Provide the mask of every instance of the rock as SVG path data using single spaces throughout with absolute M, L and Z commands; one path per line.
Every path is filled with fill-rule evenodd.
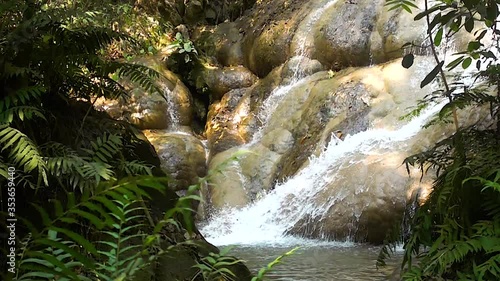
M 239 145 L 246 143 L 249 139 L 249 133 L 241 123 L 246 115 L 244 106 L 238 106 L 247 90 L 245 89 L 237 89 L 229 92 L 223 97 L 221 101 L 212 104 L 209 109 L 209 113 L 207 118 L 206 131 L 207 138 L 210 151 L 210 155 L 214 155 L 218 153 Z
M 196 30 L 194 34 L 194 41 L 199 52 L 206 56 L 214 58 L 217 62 L 223 66 L 238 66 L 244 64 L 244 59 L 241 45 L 241 41 L 244 36 L 236 22 L 225 22 L 213 27 L 206 27 Z
M 137 86 L 125 81 L 122 82 L 131 89 L 130 99 L 108 100 L 100 97 L 95 104 L 96 108 L 106 111 L 114 118 L 120 120 L 126 120 L 131 123 L 142 129 L 175 129 L 179 126 L 190 126 L 193 120 L 193 103 L 191 95 L 187 88 L 176 75 L 163 67 L 158 57 L 144 58 L 138 59 L 136 63 L 143 64 L 157 71 L 162 75 L 155 82 L 165 91 L 161 93 L 150 93 Z
M 197 84 L 202 83 L 207 86 L 210 93 L 211 101 L 220 100 L 224 94 L 234 89 L 246 88 L 252 86 L 256 82 L 258 78 L 251 72 L 247 69 L 243 67 L 225 67 L 223 68 L 205 68 L 201 74 L 200 78 L 195 78 L 197 80 Z M 198 81 L 201 78 L 203 81 Z
M 188 0 L 184 2 L 185 9 L 184 18 L 186 22 L 186 23 L 194 25 L 195 24 L 199 22 L 204 20 L 205 16 L 204 9 L 204 1 L 202 0 Z
M 264 77 L 274 68 L 282 64 L 293 54 L 290 49 L 290 44 L 294 36 L 295 31 L 303 18 L 307 15 L 310 1 L 284 0 L 273 0 L 275 1 L 264 0 L 255 5 L 248 15 L 241 19 L 240 25 L 245 31 L 245 35 L 242 40 L 241 44 L 244 57 L 244 65 L 247 67 L 259 77 Z
M 236 162 L 230 160 L 234 153 L 238 152 L 238 148 L 233 148 L 217 154 L 210 162 L 209 166 L 209 170 L 213 171 L 217 170 L 218 172 L 212 175 L 209 182 L 207 195 L 210 196 L 204 200 L 210 202 L 210 207 L 217 209 L 221 209 L 225 207 L 242 207 L 246 205 L 250 202 L 246 189 L 246 182 L 239 166 Z
M 332 139 L 332 133 L 339 131 L 346 135 L 357 133 L 371 127 L 393 128 L 400 122 L 399 117 L 418 99 L 424 96 L 426 92 L 419 88 L 419 81 L 428 71 L 416 68 L 407 70 L 401 67 L 400 59 L 380 66 L 361 68 L 351 68 L 332 74 L 325 71 L 318 72 L 290 85 L 281 86 L 283 93 L 271 93 L 278 83 L 282 83 L 281 75 L 284 68 L 279 68 L 247 90 L 232 92 L 219 103 L 215 104 L 211 111 L 218 120 L 209 122 L 210 126 L 219 124 L 225 128 L 219 132 L 209 126 L 207 133 L 210 148 L 215 150 L 209 159 L 216 159 L 219 164 L 244 144 L 251 153 L 227 169 L 230 176 L 216 179 L 217 185 L 224 191 L 210 195 L 216 209 L 225 205 L 240 206 L 255 199 L 257 194 L 263 191 L 272 189 L 276 181 L 282 181 L 294 175 L 304 167 L 312 155 L 318 156 Z M 249 138 L 247 133 L 245 138 L 235 128 L 244 124 L 242 120 L 262 124 L 261 128 Z M 269 116 L 261 110 L 267 106 L 264 98 L 274 98 L 277 106 Z M 238 120 L 235 113 L 249 98 L 251 106 L 245 107 L 242 116 L 256 116 Z M 417 57 L 419 64 L 424 64 L 425 59 Z M 227 191 L 232 185 L 235 190 Z M 235 125 L 230 125 L 232 121 L 237 121 Z M 411 88 L 410 92 L 401 90 Z
M 207 171 L 205 154 L 205 149 L 201 141 L 197 138 L 191 135 L 183 133 L 175 133 L 163 131 L 145 131 L 145 134 L 156 150 L 161 163 L 161 167 L 164 172 L 176 181 L 170 186 L 175 190 L 181 190 L 185 189 L 191 185 L 198 183 L 198 178 L 205 176 Z
M 352 4 L 346 1 L 339 1 L 326 10 L 311 31 L 314 35 L 314 48 L 313 57 L 317 59 L 323 64 L 333 69 L 339 69 L 346 66 L 360 66 L 370 64 L 370 37 L 375 27 L 377 15 L 381 9 L 385 9 L 382 0 L 374 1 L 356 1 L 356 4 Z
M 382 63 L 403 56 L 404 52 L 401 48 L 405 43 L 410 42 L 417 46 L 418 46 L 424 43 L 426 35 L 426 27 L 423 21 L 414 21 L 413 16 L 408 13 L 400 11 L 398 9 L 390 11 L 385 7 L 379 11 L 375 28 L 370 37 L 370 51 L 373 63 Z M 412 52 L 419 55 L 423 55 L 428 54 L 428 50 L 417 48 L 413 48 Z M 418 6 L 423 7 L 422 1 L 415 1 Z
M 298 141 L 284 153 L 283 157 L 278 165 L 281 167 L 279 174 L 277 175 L 279 182 L 295 174 L 307 161 L 313 152 L 325 146 L 329 143 L 331 136 L 334 131 L 341 131 L 346 134 L 354 134 L 368 129 L 368 121 L 366 117 L 369 111 L 368 105 L 365 102 L 370 95 L 367 88 L 362 83 L 351 81 L 339 84 L 336 80 L 330 79 L 325 80 L 316 80 L 317 83 L 311 91 L 311 97 L 308 101 L 307 106 L 301 114 L 300 122 L 294 131 L 294 136 Z M 326 89 L 332 89 L 327 92 Z
M 421 22 L 415 22 L 410 14 L 398 11 L 388 11 L 382 0 L 370 1 L 366 0 L 346 1 L 311 0 L 307 1 L 291 0 L 262 0 L 255 4 L 253 8 L 234 22 L 224 23 L 217 27 L 198 33 L 196 41 L 201 43 L 200 47 L 206 55 L 216 58 L 217 62 L 223 65 L 243 65 L 261 78 L 266 76 L 274 69 L 294 56 L 309 57 L 317 60 L 325 67 L 336 70 L 349 66 L 361 66 L 385 62 L 403 55 L 402 45 L 409 42 L 419 46 L 425 38 L 425 25 Z M 420 50 L 412 50 L 418 54 L 427 52 Z
M 213 12 L 215 16 L 211 18 L 211 20 L 206 19 L 210 22 L 214 24 L 221 23 L 228 20 L 232 21 L 236 19 L 237 17 L 242 15 L 244 11 L 252 6 L 256 1 L 254 0 L 235 0 L 231 1 L 219 0 L 215 0 L 213 1 L 208 1 L 208 5 Z
M 288 60 L 283 66 L 281 73 L 282 78 L 287 79 L 299 79 L 313 74 L 317 72 L 325 70 L 323 66 L 318 60 L 314 60 L 306 57 L 300 56 L 294 56 Z
M 321 206 L 321 210 L 307 214 L 298 221 L 287 233 L 312 238 L 319 238 L 331 240 L 340 240 L 350 237 L 356 241 L 364 241 L 377 244 L 382 243 L 387 233 L 398 219 L 402 216 L 406 203 L 406 197 L 404 191 L 413 185 L 422 186 L 430 182 L 419 183 L 420 176 L 418 172 L 409 178 L 406 169 L 401 164 L 407 152 L 402 151 L 385 154 L 383 158 L 355 153 L 357 154 L 346 156 L 338 166 L 343 167 L 329 172 L 330 180 L 314 197 L 298 204 L 313 204 L 317 206 Z

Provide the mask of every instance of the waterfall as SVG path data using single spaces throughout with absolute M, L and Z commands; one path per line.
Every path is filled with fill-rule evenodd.
M 350 186 L 348 182 L 337 175 L 338 171 L 371 156 L 382 159 L 395 149 L 404 152 L 411 137 L 418 133 L 427 119 L 441 108 L 444 104 L 437 104 L 426 110 L 423 114 L 395 130 L 377 129 L 372 129 L 347 137 L 342 141 L 334 137 L 332 139 L 319 157 L 311 158 L 308 166 L 291 178 L 276 186 L 275 189 L 251 205 L 240 209 L 226 209 L 213 216 L 201 230 L 207 240 L 216 245 L 245 244 L 255 245 L 268 244 L 293 244 L 303 240 L 295 237 L 283 235 L 305 217 L 314 218 L 320 221 L 329 208 L 346 198 L 370 192 L 369 187 L 365 186 Z M 327 184 L 337 183 L 334 195 L 329 194 L 328 199 L 322 202 L 315 200 Z M 360 216 L 363 208 L 350 210 L 355 218 Z
M 167 103 L 168 119 L 169 128 L 167 128 L 171 131 L 177 131 L 179 128 L 180 122 L 178 105 L 176 105 L 175 94 L 174 92 L 169 89 L 167 85 L 163 85 L 163 95 Z
M 300 86 L 304 81 L 304 79 L 298 79 L 294 77 L 290 83 L 285 85 L 280 86 L 274 89 L 269 96 L 263 103 L 256 117 L 260 122 L 262 124 L 252 137 L 251 141 L 246 145 L 249 146 L 254 145 L 262 139 L 263 135 L 268 123 L 272 116 L 272 115 L 288 93 L 294 88 Z
M 288 92 L 294 88 L 302 85 L 304 79 L 300 77 L 304 76 L 302 72 L 300 60 L 290 69 L 293 74 L 287 82 L 273 90 L 263 103 L 256 117 L 262 125 L 254 134 L 247 146 L 250 146 L 260 141 L 266 128 L 266 125 L 274 112 Z M 310 35 L 310 31 L 314 25 L 328 8 L 335 4 L 339 0 L 329 0 L 313 12 L 309 13 L 297 31 L 294 39 L 296 47 L 294 51 L 296 57 L 292 57 L 289 61 L 290 62 L 297 58 L 308 56 L 307 52 L 312 45 Z
M 310 32 L 314 25 L 320 18 L 326 10 L 335 4 L 339 0 L 329 0 L 313 12 L 309 13 L 307 17 L 305 18 L 303 22 L 297 30 L 295 37 L 293 38 L 295 47 L 294 54 L 298 56 L 306 56 L 309 49 L 313 46 L 312 37 Z

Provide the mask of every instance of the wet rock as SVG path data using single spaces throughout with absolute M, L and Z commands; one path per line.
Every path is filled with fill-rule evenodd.
M 300 56 L 294 56 L 288 60 L 283 66 L 281 73 L 282 78 L 287 79 L 299 79 L 313 74 L 317 72 L 325 70 L 324 66 L 317 60 L 314 60 L 306 57 Z
M 410 14 L 402 13 L 398 10 L 389 12 L 381 0 L 340 1 L 314 0 L 307 1 L 291 0 L 264 0 L 258 2 L 248 13 L 234 22 L 221 24 L 220 26 L 199 32 L 196 40 L 200 42 L 200 47 L 207 55 L 215 58 L 222 65 L 243 65 L 261 78 L 266 76 L 274 69 L 294 56 L 310 57 L 317 60 L 327 68 L 338 70 L 348 66 L 363 66 L 375 63 L 381 63 L 403 56 L 402 45 L 409 42 L 419 46 L 425 38 L 425 25 L 421 22 L 415 22 Z M 419 49 L 414 51 L 420 55 L 427 51 Z
M 200 75 L 201 77 L 194 78 L 197 80 L 196 84 L 203 84 L 207 86 L 212 101 L 220 100 L 224 94 L 234 89 L 246 88 L 251 86 L 259 79 L 254 74 L 244 67 L 226 67 L 222 68 L 205 68 Z
M 126 81 L 122 81 L 131 91 L 129 99 L 109 100 L 100 97 L 95 104 L 96 108 L 106 111 L 114 118 L 120 120 L 125 120 L 135 125 L 141 129 L 165 129 L 169 128 L 174 129 L 178 126 L 190 126 L 193 120 L 193 102 L 192 97 L 188 89 L 175 74 L 164 68 L 159 57 L 139 58 L 136 63 L 142 64 L 158 71 L 161 75 L 155 82 L 159 87 L 163 89 L 163 93 L 151 93 L 146 91 L 138 86 Z
M 405 191 L 414 186 L 428 185 L 430 181 L 419 182 L 420 176 L 417 172 L 410 178 L 406 170 L 401 164 L 407 152 L 395 152 L 386 154 L 381 158 L 374 156 L 359 154 L 347 156 L 340 165 L 343 169 L 330 170 L 328 176 L 332 179 L 322 187 L 319 193 L 314 195 L 310 202 L 302 202 L 302 204 L 313 204 L 322 208 L 315 213 L 309 213 L 298 221 L 287 233 L 306 237 L 333 240 L 342 240 L 348 238 L 358 241 L 368 242 L 378 244 L 382 243 L 387 233 L 398 219 L 402 216 L 406 203 Z
M 237 89 L 226 93 L 220 102 L 213 103 L 210 107 L 206 126 L 206 134 L 210 151 L 210 155 L 214 155 L 218 153 L 239 145 L 246 143 L 249 139 L 248 127 L 243 125 L 244 119 L 247 118 L 247 111 L 243 100 L 247 89 Z
M 220 24 L 216 27 L 205 28 L 196 30 L 193 36 L 196 46 L 200 53 L 204 54 L 206 56 L 214 58 L 217 62 L 223 66 L 234 66 L 243 65 L 244 59 L 241 45 L 241 41 L 243 37 L 243 30 L 238 26 L 236 22 L 226 22 Z
M 217 173 L 212 175 L 209 182 L 207 196 L 211 207 L 219 210 L 225 207 L 242 207 L 246 205 L 250 202 L 248 194 L 246 190 L 246 182 L 242 174 L 241 169 L 234 160 L 230 160 L 231 158 L 238 150 L 236 147 L 217 154 L 210 162 L 209 166 L 209 170 L 217 170 Z
M 355 134 L 368 128 L 368 120 L 367 116 L 369 109 L 365 101 L 370 95 L 365 85 L 360 82 L 349 81 L 345 83 L 338 84 L 335 80 L 328 79 L 323 81 L 317 80 L 317 84 L 311 91 L 312 96 L 306 109 L 302 112 L 300 122 L 294 131 L 297 142 L 291 147 L 286 152 L 278 165 L 282 168 L 277 176 L 280 181 L 295 174 L 307 161 L 314 151 L 320 147 L 319 143 L 323 140 L 323 144 L 326 145 L 331 141 L 332 134 L 336 131 L 340 131 L 346 134 Z M 332 89 L 328 92 L 324 89 Z
M 310 1 L 284 0 L 276 0 L 272 1 L 266 0 L 258 2 L 251 11 L 246 16 L 241 18 L 239 25 L 244 30 L 245 34 L 242 40 L 241 44 L 244 57 L 244 65 L 260 77 L 264 77 L 274 68 L 285 62 L 291 55 L 290 44 L 294 36 L 294 32 L 303 18 L 307 15 Z
M 370 63 L 370 36 L 375 28 L 376 17 L 380 10 L 384 8 L 382 0 L 374 1 L 357 1 L 355 5 L 345 1 L 339 1 L 334 5 L 327 9 L 311 31 L 314 35 L 314 46 L 315 50 L 313 57 L 333 69 L 339 69 L 346 66 L 355 66 L 366 65 Z
M 181 190 L 185 189 L 191 185 L 198 183 L 199 177 L 204 177 L 207 172 L 205 153 L 205 149 L 202 143 L 198 138 L 186 133 L 175 133 L 164 131 L 145 131 L 145 135 L 155 148 L 161 163 L 161 167 L 164 172 L 175 180 L 171 186 L 174 190 Z
M 380 66 L 361 68 L 352 68 L 336 73 L 321 71 L 307 77 L 291 85 L 282 85 L 283 93 L 271 93 L 279 83 L 284 83 L 281 78 L 282 68 L 271 73 L 269 77 L 260 80 L 250 89 L 236 93 L 233 101 L 229 96 L 224 100 L 226 113 L 226 124 L 234 120 L 234 111 L 250 98 L 250 106 L 245 107 L 245 116 L 253 116 L 246 119 L 255 121 L 261 128 L 248 138 L 241 138 L 235 142 L 236 130 L 224 129 L 227 135 L 212 132 L 209 138 L 209 143 L 226 143 L 226 147 L 211 145 L 234 152 L 246 142 L 244 149 L 251 151 L 249 155 L 230 168 L 233 174 L 230 180 L 218 180 L 219 185 L 234 186 L 244 194 L 245 201 L 254 200 L 260 191 L 272 189 L 275 183 L 282 181 L 296 174 L 306 165 L 312 155 L 318 156 L 333 139 L 332 134 L 338 131 L 345 135 L 354 134 L 372 127 L 394 128 L 400 122 L 399 118 L 413 102 L 426 94 L 419 87 L 419 79 L 424 77 L 428 70 L 416 69 L 405 70 L 400 66 L 400 59 Z M 217 206 L 222 206 L 224 202 L 232 204 L 223 193 Z M 230 157 L 226 152 L 212 154 L 218 159 Z M 275 99 L 275 107 L 266 101 L 263 97 Z M 418 62 L 424 64 L 425 59 L 417 58 Z M 266 114 L 264 110 L 270 110 L 273 114 Z M 256 100 L 253 108 L 251 100 Z M 243 204 L 238 198 L 238 206 Z M 403 90 L 409 88 L 413 91 Z M 217 140 L 211 138 L 216 136 Z

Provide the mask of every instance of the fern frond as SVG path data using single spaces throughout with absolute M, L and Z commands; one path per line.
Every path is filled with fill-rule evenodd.
M 151 184 L 156 180 L 150 176 L 113 182 L 107 182 L 98 186 L 92 194 L 90 190 L 83 190 L 83 195 L 78 199 L 73 192 L 67 193 L 67 197 L 64 203 L 58 200 L 52 200 L 53 207 L 53 214 L 38 205 L 34 204 L 42 220 L 44 227 L 40 230 L 32 229 L 33 238 L 26 247 L 26 253 L 19 264 L 20 280 L 31 280 L 28 278 L 41 277 L 53 278 L 58 275 L 58 280 L 92 280 L 84 275 L 77 274 L 76 268 L 85 268 L 86 272 L 91 272 L 103 280 L 113 280 L 122 275 L 131 276 L 146 263 L 142 258 L 143 239 L 146 235 L 140 232 L 144 218 L 144 210 L 140 207 L 135 207 L 143 194 L 147 195 L 140 185 L 144 185 L 161 191 L 165 188 L 160 184 Z M 84 222 L 95 228 L 100 229 L 111 238 L 99 243 L 110 248 L 108 251 L 96 248 L 89 239 L 74 231 L 71 226 Z M 98 257 L 104 261 L 96 264 L 89 256 Z
M 116 71 L 120 78 L 128 78 L 132 82 L 138 85 L 146 90 L 151 93 L 162 93 L 162 89 L 155 83 L 154 79 L 159 77 L 159 73 L 152 69 L 143 65 L 126 63 L 113 62 L 110 66 L 109 71 L 111 73 Z
M 135 202 L 123 202 L 115 201 L 119 211 L 112 214 L 118 221 L 110 231 L 103 231 L 106 240 L 98 241 L 98 244 L 103 245 L 105 250 L 98 251 L 105 259 L 97 264 L 96 275 L 100 278 L 111 281 L 123 276 L 131 277 L 146 264 L 142 257 L 143 240 L 147 235 L 140 230 L 146 226 L 140 222 L 146 217 L 142 214 L 134 215 L 134 213 L 140 212 L 142 208 L 133 207 Z
M 15 106 L 28 105 L 30 101 L 32 103 L 40 98 L 45 91 L 46 91 L 45 87 L 41 86 L 27 86 L 17 90 L 13 93 L 4 97 L 0 102 L 0 112 L 7 110 L 12 107 Z
M 152 167 L 148 165 L 137 160 L 132 160 L 134 161 L 120 161 L 119 164 L 119 170 L 123 171 L 127 176 L 142 175 L 152 175 Z
M 3 64 L 4 69 L 1 73 L 0 71 L 0 78 L 3 79 L 8 79 L 26 76 L 29 74 L 33 73 L 32 69 L 31 69 L 27 67 L 23 67 L 17 66 L 8 61 Z
M 2 151 L 9 149 L 9 159 L 13 164 L 24 167 L 24 172 L 28 173 L 36 169 L 41 180 L 47 185 L 48 185 L 47 179 L 46 164 L 39 151 L 38 147 L 33 142 L 33 141 L 20 131 L 7 125 L 0 125 L 0 145 L 3 145 Z
M 106 164 L 123 146 L 122 138 L 120 136 L 112 134 L 105 134 L 101 137 L 98 137 L 95 142 L 91 142 L 92 150 L 90 157 L 95 161 L 100 161 Z
M 115 41 L 124 40 L 130 42 L 135 42 L 133 38 L 124 34 L 112 30 L 108 28 L 92 26 L 82 27 L 71 29 L 64 25 L 56 25 L 52 27 L 51 33 L 55 42 L 56 42 L 62 46 L 71 46 L 70 51 L 74 54 L 91 54 L 93 55 L 98 51 L 106 47 Z M 74 44 L 74 42 L 78 42 L 78 44 Z
M 411 13 L 412 13 L 412 8 L 419 8 L 416 5 L 414 0 L 386 0 L 386 2 L 385 6 L 389 6 L 389 11 L 392 10 L 394 10 L 400 8 L 404 9 L 406 12 Z
M 30 120 L 36 117 L 46 120 L 45 117 L 40 109 L 32 106 L 16 106 L 3 111 L 2 112 L 0 108 L 0 123 L 4 123 L 11 124 L 16 116 L 19 120 L 23 121 L 26 120 Z

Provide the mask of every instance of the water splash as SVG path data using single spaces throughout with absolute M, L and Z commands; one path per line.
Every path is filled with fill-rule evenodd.
M 347 137 L 343 142 L 334 137 L 319 157 L 310 158 L 310 164 L 296 175 L 285 182 L 276 186 L 274 190 L 249 206 L 239 209 L 226 209 L 215 215 L 201 230 L 207 240 L 216 245 L 243 244 L 257 245 L 261 244 L 272 245 L 276 244 L 282 245 L 308 242 L 298 238 L 284 235 L 285 232 L 295 225 L 302 219 L 308 217 L 312 218 L 324 216 L 331 205 L 353 193 L 366 192 L 366 187 L 343 186 L 336 190 L 336 197 L 319 204 L 315 199 L 316 195 L 324 189 L 325 185 L 332 183 L 336 178 L 335 172 L 358 161 L 360 155 L 373 155 L 383 158 L 385 153 L 393 151 L 395 147 L 404 150 L 407 140 L 419 132 L 422 126 L 430 116 L 436 113 L 445 104 L 438 104 L 427 110 L 418 117 L 398 129 L 391 131 L 384 129 L 372 129 Z M 359 218 L 360 213 L 354 213 L 354 218 Z
M 176 99 L 174 91 L 170 90 L 167 85 L 165 85 L 161 88 L 163 89 L 163 93 L 162 93 L 167 103 L 168 123 L 168 129 L 171 131 L 178 131 L 180 124 L 179 107 L 176 103 Z

